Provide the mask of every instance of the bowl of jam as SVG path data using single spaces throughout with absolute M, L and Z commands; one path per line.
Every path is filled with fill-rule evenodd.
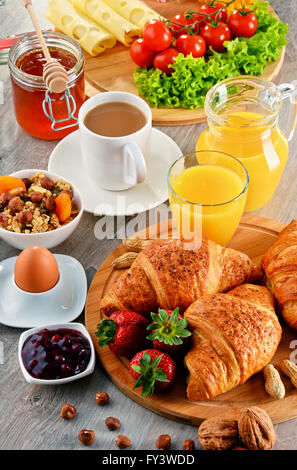
M 41 328 L 34 328 L 26 331 L 20 336 L 18 353 L 20 366 L 23 374 L 28 383 L 39 384 L 61 384 L 70 382 L 86 376 L 90 374 L 94 371 L 95 363 L 95 353 L 93 344 L 90 336 L 85 326 L 79 323 L 67 323 L 46 326 Z

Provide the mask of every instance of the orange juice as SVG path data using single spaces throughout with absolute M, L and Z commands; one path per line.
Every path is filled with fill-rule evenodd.
M 186 239 L 197 238 L 197 230 L 202 230 L 202 235 L 224 245 L 230 240 L 238 225 L 244 209 L 246 201 L 246 193 L 245 189 L 246 183 L 241 176 L 227 167 L 209 164 L 205 164 L 188 167 L 175 176 L 170 176 L 170 185 L 173 191 L 169 190 L 169 196 L 170 204 L 174 220 L 179 230 L 181 236 Z M 203 157 L 207 158 L 207 151 Z
M 272 127 L 267 125 L 261 125 L 262 115 L 252 112 L 247 112 L 243 111 L 222 116 L 227 120 L 227 124 L 219 127 L 212 126 L 204 131 L 197 140 L 196 150 L 214 150 L 224 152 L 233 155 L 241 161 L 248 171 L 250 180 L 246 209 L 248 211 L 252 211 L 264 206 L 271 198 L 279 182 L 288 158 L 288 144 L 285 137 L 276 124 Z

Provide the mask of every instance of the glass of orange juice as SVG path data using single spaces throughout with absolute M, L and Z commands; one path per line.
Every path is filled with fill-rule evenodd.
M 169 201 L 174 221 L 180 237 L 185 240 L 197 242 L 204 236 L 222 245 L 226 245 L 232 237 L 242 216 L 246 203 L 249 181 L 248 173 L 245 167 L 239 160 L 232 156 L 222 152 L 206 150 L 207 151 L 197 151 L 183 156 L 173 163 L 169 171 L 168 177 Z

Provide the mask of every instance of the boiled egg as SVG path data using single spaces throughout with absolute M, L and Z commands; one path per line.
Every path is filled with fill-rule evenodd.
M 59 271 L 57 262 L 53 254 L 45 248 L 40 246 L 31 246 L 22 251 L 16 261 L 14 271 L 14 279 L 17 286 L 24 291 L 32 293 L 40 293 L 48 291 L 56 285 L 59 279 Z

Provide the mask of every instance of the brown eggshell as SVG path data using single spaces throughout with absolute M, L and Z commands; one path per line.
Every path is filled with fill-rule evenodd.
M 34 293 L 40 293 L 48 291 L 55 286 L 59 279 L 59 271 L 56 259 L 50 251 L 43 247 L 39 246 L 31 246 L 22 251 L 18 257 L 15 264 L 14 275 L 15 282 L 19 288 L 27 292 Z

